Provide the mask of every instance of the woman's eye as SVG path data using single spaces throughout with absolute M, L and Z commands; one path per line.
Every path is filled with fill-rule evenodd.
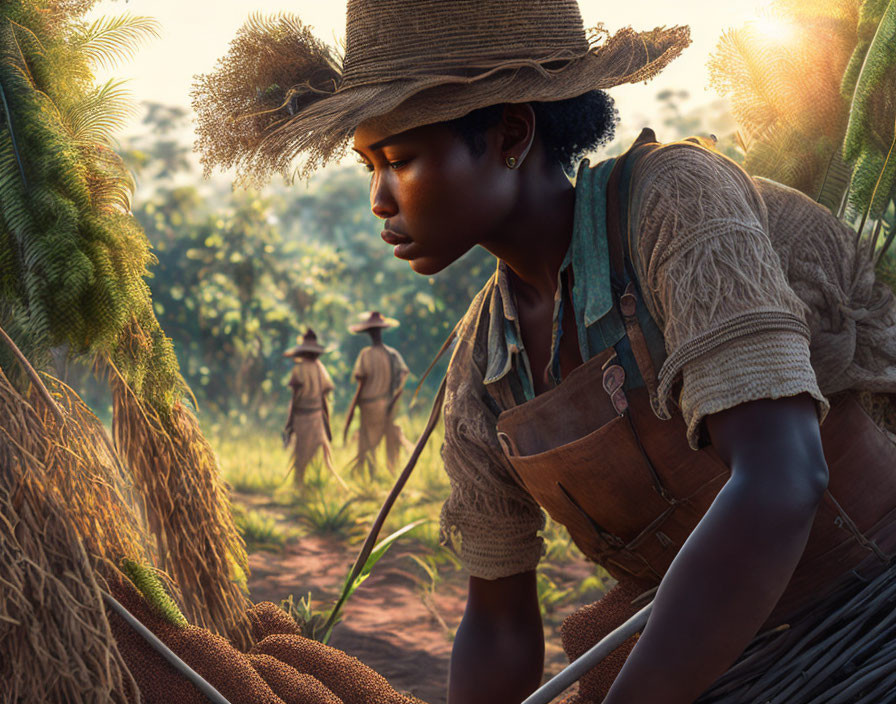
M 397 160 L 388 162 L 391 169 L 396 170 L 401 168 L 408 163 L 408 160 Z

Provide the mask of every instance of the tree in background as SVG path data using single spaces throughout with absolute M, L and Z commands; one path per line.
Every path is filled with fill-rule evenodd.
M 199 407 L 213 421 L 229 419 L 243 423 L 274 423 L 285 411 L 289 396 L 285 386 L 290 369 L 281 356 L 303 326 L 312 326 L 337 347 L 326 360 L 336 384 L 335 403 L 344 407 L 351 397 L 350 363 L 357 355 L 361 343 L 346 328 L 362 310 L 383 309 L 401 318 L 402 351 L 418 379 L 494 268 L 494 260 L 483 250 L 470 253 L 462 263 L 436 278 L 421 278 L 391 254 L 378 235 L 381 226 L 370 211 L 368 175 L 359 167 L 331 168 L 306 184 L 273 183 L 262 195 L 253 191 L 235 191 L 212 182 L 201 189 L 191 185 L 171 185 L 189 173 L 190 166 L 183 164 L 157 179 L 166 154 L 187 148 L 179 140 L 179 109 L 147 104 L 147 133 L 128 144 L 141 183 L 154 185 L 135 206 L 135 216 L 143 225 L 157 259 L 150 282 L 156 314 L 175 344 L 182 368 L 196 395 Z M 172 141 L 174 146 L 159 147 L 159 143 Z

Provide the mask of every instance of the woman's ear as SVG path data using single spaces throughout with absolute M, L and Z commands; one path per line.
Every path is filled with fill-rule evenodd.
M 507 166 L 512 169 L 517 168 L 522 164 L 531 149 L 535 136 L 536 121 L 534 111 L 529 103 L 522 104 L 506 104 L 498 128 L 501 138 L 501 152 Z

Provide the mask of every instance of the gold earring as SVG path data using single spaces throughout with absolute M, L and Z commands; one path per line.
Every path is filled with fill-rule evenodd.
M 517 159 L 512 156 L 508 156 L 505 160 L 505 165 L 510 169 L 514 169 L 517 165 Z

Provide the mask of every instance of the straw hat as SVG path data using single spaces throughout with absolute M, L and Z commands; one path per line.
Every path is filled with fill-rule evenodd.
M 206 169 L 236 166 L 243 179 L 260 180 L 278 171 L 288 176 L 295 159 L 301 159 L 300 171 L 304 176 L 342 152 L 355 129 L 364 122 L 393 133 L 462 116 L 476 109 L 494 104 L 563 100 L 591 91 L 651 79 L 690 44 L 688 26 L 637 32 L 628 27 L 611 34 L 601 26 L 585 31 L 576 0 L 348 0 L 344 61 L 291 14 L 266 19 L 256 15 L 242 28 L 214 72 L 198 77 L 193 92 L 199 146 Z
M 377 310 L 369 313 L 364 313 L 359 316 L 361 323 L 349 326 L 349 330 L 353 333 L 361 333 L 371 329 L 380 328 L 389 328 L 399 326 L 399 322 L 395 319 L 382 316 Z
M 297 337 L 298 346 L 289 349 L 283 353 L 283 357 L 295 357 L 302 353 L 306 353 L 323 354 L 327 350 L 318 343 L 317 337 L 313 330 L 308 328 L 304 335 Z

